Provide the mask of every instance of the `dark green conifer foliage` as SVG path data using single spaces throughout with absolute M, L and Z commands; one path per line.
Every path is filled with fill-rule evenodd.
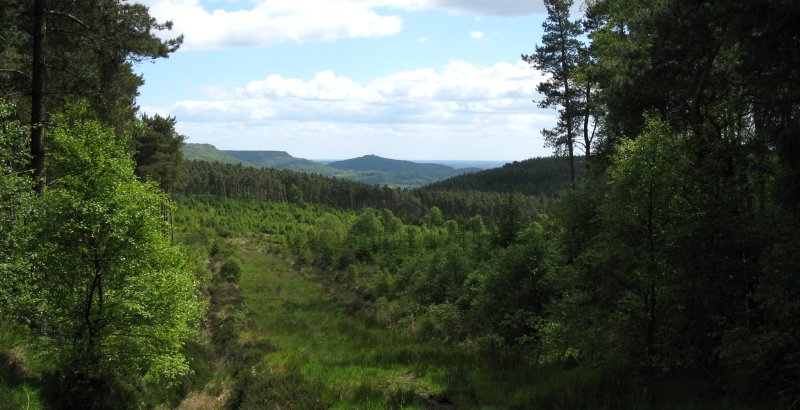
M 162 189 L 168 193 L 174 190 L 182 162 L 182 147 L 185 137 L 175 131 L 176 118 L 172 117 L 163 117 L 157 114 L 152 117 L 145 114 L 133 123 L 131 134 L 131 145 L 133 146 L 134 158 L 136 165 L 136 174 L 144 180 L 152 180 L 157 181 Z
M 536 103 L 542 108 L 556 107 L 559 111 L 558 122 L 554 128 L 543 130 L 542 134 L 548 145 L 554 147 L 559 154 L 566 154 L 569 164 L 571 185 L 575 187 L 575 132 L 577 128 L 576 120 L 580 115 L 579 97 L 581 90 L 574 85 L 575 71 L 581 58 L 581 44 L 578 38 L 583 33 L 581 24 L 570 19 L 570 10 L 573 0 L 545 0 L 548 16 L 543 24 L 544 32 L 541 46 L 537 45 L 534 54 L 528 55 L 523 54 L 522 59 L 532 65 L 532 67 L 550 75 L 548 80 L 540 83 L 536 90 L 543 95 L 544 99 Z

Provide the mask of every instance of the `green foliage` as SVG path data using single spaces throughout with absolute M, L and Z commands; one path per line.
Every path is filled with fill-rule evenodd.
M 20 258 L 16 257 L 18 250 L 25 249 L 31 236 L 24 223 L 34 209 L 33 185 L 30 176 L 25 171 L 28 165 L 27 148 L 29 129 L 13 118 L 15 112 L 14 107 L 0 100 L 0 320 L 7 319 L 9 315 L 14 316 L 18 313 L 17 320 L 24 316 L 25 309 L 28 305 L 28 300 L 23 296 L 15 294 L 15 289 L 19 289 L 19 281 L 26 276 L 27 264 Z
M 157 114 L 152 117 L 145 115 L 133 122 L 132 130 L 131 143 L 133 149 L 136 174 L 142 179 L 157 181 L 162 189 L 167 192 L 171 192 L 174 188 L 182 161 L 182 148 L 185 137 L 179 134 L 175 130 L 176 121 L 174 117 L 163 117 Z
M 38 309 L 37 319 L 42 325 L 41 345 L 69 380 L 105 380 L 106 385 L 113 385 L 115 380 L 130 384 L 141 377 L 148 381 L 167 381 L 187 372 L 189 367 L 182 353 L 183 342 L 193 335 L 193 326 L 202 311 L 193 275 L 185 270 L 185 260 L 180 250 L 165 237 L 166 223 L 161 216 L 161 206 L 167 202 L 165 196 L 155 185 L 138 182 L 133 171 L 133 164 L 111 132 L 96 122 L 88 120 L 79 109 L 55 118 L 48 158 L 48 174 L 52 180 L 38 201 L 36 219 L 30 222 L 38 240 L 31 245 L 32 282 Z
M 302 190 L 295 184 L 290 184 L 287 194 L 287 198 L 288 202 L 302 206 L 306 204 L 305 203 Z
M 172 28 L 171 22 L 159 23 L 150 16 L 146 5 L 115 0 L 103 0 L 95 2 L 50 2 L 46 11 L 47 38 L 45 51 L 47 100 L 46 113 L 59 112 L 77 96 L 86 100 L 102 122 L 121 130 L 136 115 L 135 99 L 138 87 L 144 82 L 133 70 L 133 63 L 149 59 L 163 58 L 176 50 L 182 41 L 182 36 L 162 41 L 155 33 Z M 28 112 L 26 95 L 30 95 L 32 76 L 33 31 L 34 2 L 17 0 L 3 2 L 0 17 L 4 23 L 0 35 L 3 39 L 0 75 L 0 95 L 18 101 L 21 111 Z
M 444 218 L 442 212 L 438 207 L 434 206 L 429 209 L 425 214 L 422 219 L 423 225 L 429 228 L 435 228 L 442 227 L 444 223 Z
M 241 262 L 236 258 L 227 258 L 220 267 L 219 272 L 220 277 L 224 280 L 230 282 L 237 283 L 241 275 Z

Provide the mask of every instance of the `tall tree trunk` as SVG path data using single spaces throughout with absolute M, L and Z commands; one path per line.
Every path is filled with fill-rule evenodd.
M 563 21 L 559 21 L 559 27 L 561 38 L 561 45 L 560 49 L 561 55 L 561 59 L 562 79 L 564 87 L 564 103 L 567 132 L 567 139 L 570 173 L 570 183 L 572 188 L 575 189 L 574 143 L 574 141 L 572 121 L 573 122 L 571 105 L 572 99 L 569 84 L 570 71 L 568 67 L 566 44 L 567 42 L 567 35 L 566 30 L 563 25 Z
M 44 186 L 44 149 L 45 75 L 45 45 L 47 28 L 46 21 L 46 0 L 34 0 L 34 24 L 33 47 L 31 104 L 31 116 L 30 167 L 32 171 L 32 176 L 36 183 L 36 192 L 41 193 Z
M 589 135 L 589 131 L 588 129 L 591 110 L 590 107 L 591 99 L 590 101 L 591 89 L 591 82 L 587 80 L 586 85 L 585 106 L 583 118 L 583 132 L 585 151 L 585 167 L 588 172 L 590 165 L 591 139 Z
M 564 100 L 567 132 L 567 143 L 570 172 L 570 184 L 572 188 L 575 188 L 575 176 L 574 153 L 574 142 L 572 118 L 571 99 L 568 75 L 565 74 L 563 81 L 564 81 L 565 98 Z M 562 66 L 565 73 L 566 73 L 566 53 L 562 48 Z

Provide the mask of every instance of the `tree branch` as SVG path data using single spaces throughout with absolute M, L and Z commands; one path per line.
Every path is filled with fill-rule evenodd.
M 26 77 L 30 78 L 30 74 L 29 74 L 17 69 L 12 69 L 0 68 L 0 72 L 8 72 L 20 74 Z
M 70 14 L 55 10 L 49 10 L 46 14 L 64 17 L 65 17 L 77 23 L 82 26 L 88 30 L 91 29 L 89 25 L 85 23 L 76 17 Z

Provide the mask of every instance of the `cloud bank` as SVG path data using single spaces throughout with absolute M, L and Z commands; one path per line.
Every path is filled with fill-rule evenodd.
M 251 3 L 251 8 L 230 11 L 214 8 L 198 0 L 138 0 L 149 7 L 151 15 L 160 21 L 172 20 L 175 26 L 170 33 L 163 33 L 165 37 L 173 37 L 177 34 L 184 34 L 185 40 L 182 50 L 217 49 L 236 47 L 260 47 L 287 42 L 331 42 L 346 39 L 381 37 L 395 35 L 403 30 L 403 22 L 398 12 L 433 10 L 445 10 L 450 12 L 508 16 L 546 12 L 542 2 L 527 0 L 300 0 L 282 1 L 258 0 Z
M 328 70 L 319 72 L 313 78 L 303 79 L 271 75 L 231 89 L 207 89 L 205 99 L 179 101 L 170 107 L 144 109 L 179 117 L 180 130 L 193 141 L 211 142 L 227 148 L 271 149 L 296 145 L 296 154 L 314 158 L 337 156 L 337 151 L 350 147 L 356 154 L 375 153 L 389 156 L 420 159 L 414 148 L 425 146 L 425 151 L 443 158 L 468 158 L 487 144 L 504 144 L 509 147 L 502 159 L 518 159 L 545 154 L 538 131 L 554 121 L 553 113 L 539 109 L 531 102 L 537 84 L 544 78 L 522 61 L 512 64 L 500 62 L 488 67 L 477 67 L 467 62 L 455 60 L 439 69 L 425 68 L 394 73 L 362 84 Z M 502 136 L 504 142 L 492 142 L 490 136 Z M 339 157 L 353 155 L 342 151 Z

